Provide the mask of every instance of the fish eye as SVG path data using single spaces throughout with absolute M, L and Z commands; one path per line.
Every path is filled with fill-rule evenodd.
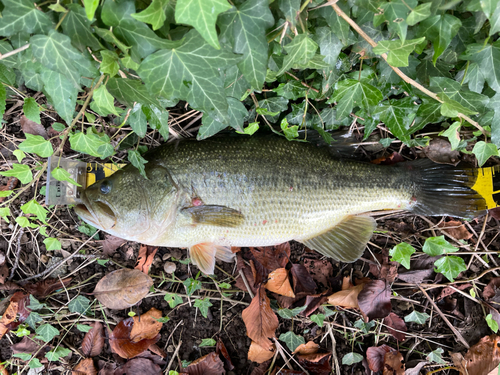
M 102 182 L 100 188 L 100 192 L 103 194 L 108 194 L 111 190 L 111 183 L 107 180 L 106 180 Z

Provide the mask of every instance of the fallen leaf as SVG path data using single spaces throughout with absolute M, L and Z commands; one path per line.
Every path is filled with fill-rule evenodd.
M 254 362 L 261 363 L 263 363 L 272 358 L 275 354 L 275 346 L 273 343 L 272 348 L 272 350 L 268 350 L 264 348 L 258 344 L 256 342 L 252 341 L 248 352 L 248 359 Z
M 161 367 L 165 365 L 166 363 L 164 359 L 162 358 L 165 358 L 155 354 L 154 355 L 151 349 L 158 345 L 154 344 L 148 348 L 148 350 L 142 353 L 135 357 L 136 358 L 145 358 L 160 366 Z
M 427 157 L 436 163 L 443 164 L 449 164 L 455 166 L 460 162 L 460 153 L 455 150 L 451 151 L 451 145 L 449 141 L 442 138 L 435 138 L 430 141 L 429 146 L 424 147 L 423 151 Z
M 127 241 L 121 238 L 107 234 L 105 238 L 102 243 L 103 249 L 103 254 L 105 257 L 109 257 L 113 255 L 115 251 Z
M 28 119 L 26 116 L 22 115 L 20 118 L 20 123 L 22 131 L 26 134 L 26 133 L 34 135 L 38 135 L 43 137 L 46 141 L 48 139 L 48 135 L 46 130 L 43 125 L 37 123 Z
M 46 352 L 50 351 L 52 347 L 46 343 L 41 340 L 35 338 L 34 333 L 28 336 L 24 336 L 21 341 L 11 346 L 12 352 L 14 354 L 23 353 L 27 353 L 31 354 L 33 353 L 37 353 L 37 357 L 45 357 Z
M 425 279 L 429 279 L 435 273 L 433 267 L 431 267 L 431 268 L 419 270 L 412 270 L 404 272 L 398 274 L 397 278 L 406 282 L 410 284 L 417 284 L 422 283 Z
M 388 283 L 392 283 L 396 279 L 398 275 L 398 271 L 399 263 L 387 261 L 389 257 L 385 256 L 381 266 L 377 264 L 370 264 L 370 271 L 377 279 L 387 280 Z
M 307 270 L 305 266 L 301 264 L 293 264 L 290 271 L 292 276 L 293 284 L 294 285 L 293 289 L 296 295 L 302 293 L 307 295 L 315 293 L 316 289 L 316 284 L 314 280 Z
M 113 352 L 126 359 L 132 358 L 147 350 L 150 346 L 158 341 L 161 335 L 157 335 L 154 339 L 145 339 L 135 343 L 131 341 L 130 336 L 131 331 L 134 324 L 134 319 L 131 317 L 122 321 L 117 325 L 109 336 L 109 343 Z
M 239 271 L 241 270 L 245 277 L 253 294 L 257 294 L 258 289 L 253 285 L 255 284 L 251 268 L 245 264 L 241 251 L 236 254 L 237 262 L 237 270 Z M 235 286 L 241 290 L 248 292 L 245 284 L 240 274 L 235 281 Z
M 484 336 L 477 344 L 476 344 L 471 347 L 465 355 L 463 364 L 466 369 L 462 369 L 462 374 L 486 375 L 500 364 L 500 337 L 496 335 Z
M 0 290 L 7 291 L 11 291 L 19 289 L 23 289 L 21 287 L 14 282 L 8 281 L 7 281 L 3 283 L 5 284 L 0 284 Z
M 72 278 L 69 278 L 62 279 L 57 279 L 53 278 L 42 280 L 34 284 L 29 283 L 24 286 L 24 289 L 28 291 L 31 294 L 38 298 L 42 299 L 46 297 L 53 292 L 64 287 L 68 286 L 71 282 Z
M 191 375 L 219 375 L 225 373 L 223 363 L 215 352 L 213 352 L 196 360 L 187 367 L 182 369 L 182 372 Z
M 259 291 L 252 300 L 251 304 L 242 312 L 242 318 L 245 324 L 247 331 L 247 336 L 265 349 L 271 350 L 272 346 L 272 342 L 268 338 L 275 338 L 275 331 L 279 324 L 278 318 L 270 306 L 270 301 L 266 294 L 264 287 L 260 287 Z
M 84 359 L 78 363 L 72 371 L 72 375 L 97 375 L 97 371 L 94 365 L 92 358 L 86 358 Z
M 405 375 L 405 365 L 403 361 L 403 355 L 398 351 L 392 351 L 385 354 L 384 359 L 384 364 L 383 375 Z
M 333 268 L 332 263 L 328 260 L 322 260 L 304 258 L 304 266 L 308 272 L 317 284 L 321 284 L 325 287 L 329 287 L 329 279 L 333 273 Z
M 358 296 L 363 289 L 365 284 L 360 284 L 348 289 L 337 292 L 329 296 L 327 300 L 329 304 L 335 306 L 339 306 L 349 308 L 359 308 L 358 301 Z
M 454 220 L 446 222 L 442 222 L 437 226 L 440 228 L 451 236 L 458 240 L 466 240 L 470 239 L 474 234 L 470 233 L 462 222 Z
M 159 333 L 162 327 L 162 323 L 158 321 L 162 316 L 161 311 L 155 308 L 151 308 L 149 311 L 142 315 L 133 317 L 134 323 L 132 329 L 130 333 L 130 338 L 133 343 L 136 343 L 144 339 L 154 339 Z
M 137 269 L 121 269 L 109 273 L 98 282 L 93 293 L 98 300 L 106 307 L 118 310 L 128 308 L 136 304 L 144 298 L 148 293 L 150 288 L 153 284 L 152 278 Z
M 135 268 L 147 274 L 148 274 L 150 268 L 154 260 L 155 255 L 159 247 L 155 247 L 141 244 Z
M 165 358 L 167 357 L 167 353 L 156 344 L 154 344 L 150 346 L 149 349 L 152 353 L 154 353 L 160 357 Z
M 216 353 L 220 355 L 221 353 L 224 363 L 225 368 L 228 372 L 234 369 L 234 365 L 233 365 L 228 352 L 225 346 L 220 337 L 219 337 L 217 341 L 216 348 Z
M 420 375 L 421 371 L 421 369 L 429 362 L 425 361 L 421 361 L 423 362 L 418 363 L 418 365 L 413 368 L 405 370 L 405 375 Z
M 16 177 L 10 177 L 7 182 L 6 185 L 0 186 L 0 191 L 4 191 L 13 190 L 17 185 L 19 181 Z M 8 197 L 0 197 L 0 203 L 1 203 Z M 0 263 L 4 263 L 5 261 L 5 259 L 1 262 Z
M 384 358 L 387 353 L 396 350 L 385 344 L 377 347 L 369 347 L 366 352 L 366 357 L 370 371 L 377 372 L 381 371 L 384 367 Z
M 305 310 L 300 313 L 300 315 L 307 317 L 307 316 L 311 315 L 314 311 L 318 309 L 318 307 L 327 301 L 327 297 L 325 293 L 321 293 L 321 294 L 310 295 L 306 296 L 306 299 L 304 305 L 308 306 Z
M 454 285 L 454 288 L 449 287 L 444 287 L 439 294 L 436 299 L 438 302 L 446 297 L 450 296 L 455 293 L 456 293 L 456 289 L 461 290 L 468 289 L 466 288 L 472 287 L 472 284 L 468 283 L 464 283 L 462 284 Z
M 161 367 L 149 359 L 145 358 L 135 358 L 128 361 L 114 371 L 114 375 L 130 375 L 134 374 L 149 375 L 162 375 L 162 371 Z
M 496 295 L 497 291 L 500 287 L 500 277 L 493 277 L 484 289 L 483 292 L 483 297 L 486 301 L 490 299 Z
M 9 270 L 8 266 L 4 261 L 0 266 L 0 284 L 4 284 L 7 279 L 9 275 Z
M 303 355 L 301 354 L 297 355 L 297 359 L 299 360 L 299 364 L 307 370 L 310 374 L 321 375 L 328 375 L 332 373 L 330 362 L 331 353 L 314 353 L 312 354 L 307 354 Z
M 497 208 L 489 209 L 488 211 L 489 215 L 493 218 L 497 220 L 500 220 L 500 207 L 495 207 Z
M 103 327 L 102 323 L 98 322 L 94 322 L 90 324 L 93 328 L 85 334 L 84 338 L 81 345 L 82 353 L 87 357 L 94 357 L 100 355 L 101 352 L 104 346 L 104 340 Z
M 260 364 L 259 366 L 253 369 L 251 374 L 249 375 L 264 375 L 267 371 L 271 362 L 271 360 L 269 360 L 265 362 Z
M 99 360 L 98 363 L 98 367 L 100 370 L 98 374 L 99 375 L 114 375 L 114 372 L 117 367 L 117 364 L 113 362 L 109 362 L 101 360 Z
M 290 245 L 287 241 L 287 243 L 281 244 L 277 246 L 265 247 L 251 247 L 250 250 L 253 255 L 258 262 L 269 271 L 272 271 L 279 268 L 285 268 L 285 267 L 289 260 L 291 252 L 290 249 Z
M 304 355 L 309 354 L 315 354 L 319 350 L 320 346 L 313 341 L 308 341 L 308 342 L 304 344 L 300 344 L 293 352 L 293 354 L 300 354 Z
M 369 320 L 374 319 L 387 317 L 391 311 L 392 307 L 390 299 L 390 289 L 384 280 L 372 280 L 364 285 L 363 289 L 358 296 L 358 304 L 361 311 Z
M 12 329 L 14 329 L 22 322 L 27 318 L 25 306 L 29 296 L 23 292 L 17 292 L 10 298 L 10 302 L 6 310 L 3 314 L 0 320 L 0 339 L 8 332 Z M 20 315 L 18 320 L 19 321 L 15 322 L 17 318 L 18 314 Z
M 304 375 L 304 373 L 303 371 L 299 371 L 286 369 L 280 369 L 276 367 L 273 371 L 272 374 L 273 375 Z
M 384 318 L 384 323 L 388 328 L 389 333 L 399 341 L 404 341 L 406 337 L 405 332 L 407 332 L 407 328 L 404 320 L 394 313 L 392 311 L 388 316 Z
M 291 287 L 288 276 L 288 271 L 284 268 L 279 268 L 269 273 L 268 280 L 265 284 L 265 288 L 272 292 L 285 296 L 293 298 L 296 297 Z
M 250 259 L 249 261 L 251 272 L 252 270 L 253 287 L 257 287 L 265 281 L 263 280 L 267 280 L 269 274 L 269 270 L 266 268 L 264 266 L 254 259 Z

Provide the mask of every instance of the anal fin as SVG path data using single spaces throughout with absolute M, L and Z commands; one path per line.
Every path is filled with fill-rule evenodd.
M 360 258 L 364 251 L 366 245 L 376 228 L 376 222 L 372 217 L 364 216 L 348 216 L 338 224 L 327 232 L 309 239 L 300 241 L 306 246 L 328 257 L 344 262 L 353 262 Z
M 226 262 L 231 262 L 234 257 L 230 247 L 220 246 L 213 243 L 199 243 L 189 248 L 190 257 L 194 265 L 198 266 L 199 269 L 204 273 L 208 275 L 214 274 L 215 262 L 215 258 L 222 260 Z

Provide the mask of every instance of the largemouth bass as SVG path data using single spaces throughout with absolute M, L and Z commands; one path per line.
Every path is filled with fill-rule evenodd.
M 344 262 L 353 262 L 361 256 L 377 225 L 372 217 L 359 215 L 373 210 L 402 209 L 425 215 L 446 215 L 470 218 L 482 214 L 491 204 L 479 193 L 486 190 L 479 185 L 478 170 L 457 168 L 425 161 L 408 162 L 393 166 L 383 166 L 333 158 L 328 147 L 321 147 L 301 142 L 289 142 L 283 138 L 263 137 L 229 137 L 211 139 L 200 142 L 187 140 L 176 144 L 162 146 L 146 153 L 146 180 L 132 164 L 89 187 L 82 194 L 83 203 L 76 206 L 75 211 L 86 222 L 115 236 L 149 245 L 188 248 L 192 262 L 208 275 L 214 273 L 215 257 L 229 262 L 232 258 L 231 246 L 272 246 L 294 239 L 325 255 Z

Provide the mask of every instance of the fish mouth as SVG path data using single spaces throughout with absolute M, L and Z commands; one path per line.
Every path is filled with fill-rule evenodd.
M 113 228 L 116 224 L 116 216 L 110 206 L 104 202 L 100 201 L 96 201 L 92 205 L 84 195 L 82 198 L 82 203 L 75 205 L 75 212 L 86 222 L 101 230 L 107 230 Z

